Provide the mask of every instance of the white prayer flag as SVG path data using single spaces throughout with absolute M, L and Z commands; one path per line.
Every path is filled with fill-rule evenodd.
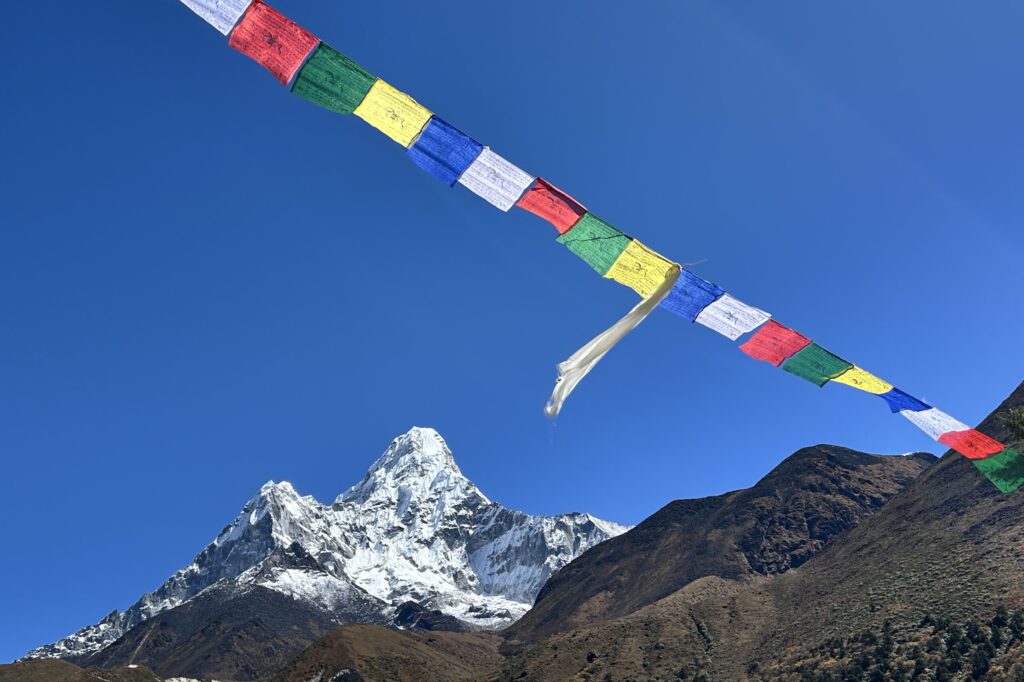
M 970 427 L 938 409 L 932 408 L 921 411 L 902 410 L 901 414 L 936 441 L 945 433 L 969 430 Z
M 228 35 L 245 12 L 253 0 L 181 0 L 185 5 L 224 35 Z
M 533 182 L 535 178 L 494 152 L 486 146 L 459 179 L 459 183 L 501 210 L 507 212 Z
M 695 321 L 733 340 L 737 339 L 742 335 L 757 328 L 769 320 L 771 315 L 766 312 L 748 305 L 726 293 L 702 310 L 697 316 Z

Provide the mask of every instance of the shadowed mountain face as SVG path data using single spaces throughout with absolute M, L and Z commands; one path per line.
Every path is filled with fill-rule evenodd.
M 933 462 L 935 457 L 922 453 L 898 457 L 881 457 L 823 444 L 796 452 L 751 488 L 711 498 L 673 501 L 629 532 L 593 548 L 552 577 L 540 593 L 533 609 L 507 631 L 510 639 L 530 642 L 548 634 L 580 625 L 623 616 L 667 596 L 699 578 L 710 575 L 728 579 L 779 574 L 803 564 L 831 542 L 877 510 Z
M 482 679 L 482 675 L 497 668 L 501 660 L 498 650 L 500 635 L 488 632 L 468 633 L 438 632 L 398 632 L 372 625 L 346 625 L 334 631 L 314 644 L 273 678 L 273 682 L 308 682 L 312 680 L 339 682 L 458 682 Z
M 212 587 L 184 604 L 150 618 L 99 652 L 77 662 L 82 665 L 106 667 L 126 666 L 142 661 L 159 675 L 227 679 L 256 679 L 276 672 L 312 642 L 337 627 L 337 616 L 305 602 L 258 585 L 240 586 L 224 584 Z
M 995 489 L 966 459 L 950 451 L 867 523 L 851 532 L 846 539 L 798 574 L 780 579 L 772 589 L 788 627 L 766 636 L 764 653 L 810 641 L 818 641 L 868 628 L 879 628 L 887 620 L 895 627 L 917 624 L 927 615 L 961 621 L 991 617 L 1000 606 L 1012 609 L 1024 607 L 1024 493 L 1004 494 Z M 1017 449 L 1024 445 L 1009 432 L 1001 418 L 1012 408 L 1024 405 L 1024 383 L 1002 405 L 979 425 L 979 430 Z
M 835 540 L 795 571 L 733 579 L 726 571 L 697 579 L 658 600 L 628 611 L 645 599 L 635 595 L 656 595 L 643 582 L 660 579 L 661 570 L 636 568 L 630 558 L 577 576 L 577 583 L 550 593 L 568 572 L 605 554 L 612 546 L 598 547 L 549 581 L 533 612 L 515 626 L 533 638 L 527 647 L 520 641 L 495 678 L 500 680 L 629 679 L 885 680 L 892 679 L 1024 679 L 1024 494 L 1002 495 L 963 457 L 949 452 L 873 514 Z M 590 580 L 600 583 L 620 569 L 631 577 L 605 596 L 606 612 L 626 616 L 578 618 L 588 601 L 564 596 L 595 593 Z M 1014 447 L 1022 446 L 999 420 L 1010 408 L 1024 404 L 1023 384 L 978 429 Z M 675 531 L 668 525 L 647 544 L 656 547 L 671 541 Z M 569 604 L 563 613 L 542 611 L 543 603 L 552 598 Z M 712 527 L 709 540 L 724 532 Z M 632 533 L 617 539 L 617 544 L 628 542 Z
M 19 662 L 7 665 L 0 665 L 0 682 L 160 682 L 160 678 L 151 671 L 141 666 L 136 666 L 113 669 L 103 669 L 95 668 L 83 669 L 68 662 L 59 660 L 39 660 Z

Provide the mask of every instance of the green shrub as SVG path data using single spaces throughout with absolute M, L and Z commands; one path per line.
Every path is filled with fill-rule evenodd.
M 1012 438 L 1019 441 L 1024 439 L 1024 406 L 1016 406 L 999 415 L 999 419 L 1004 426 L 1009 430 Z

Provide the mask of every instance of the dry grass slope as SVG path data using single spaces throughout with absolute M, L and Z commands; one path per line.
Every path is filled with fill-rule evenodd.
M 398 632 L 374 625 L 346 625 L 330 633 L 311 646 L 274 678 L 274 682 L 305 682 L 314 679 L 342 682 L 457 682 L 479 679 L 480 675 L 496 668 L 502 659 L 498 651 L 499 635 L 492 633 L 418 632 Z
M 0 682 L 160 682 L 158 677 L 152 672 L 144 667 L 107 669 L 93 668 L 83 669 L 68 662 L 59 660 L 40 660 L 0 665 Z

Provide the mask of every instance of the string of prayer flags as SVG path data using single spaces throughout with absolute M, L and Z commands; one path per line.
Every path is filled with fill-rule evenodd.
M 460 177 L 483 150 L 483 146 L 453 126 L 433 115 L 414 143 L 407 151 L 407 155 L 419 167 L 450 186 L 454 186 Z
M 373 85 L 363 100 L 355 109 L 353 113 L 404 147 L 408 147 L 423 128 L 431 117 L 432 113 L 411 97 L 382 80 L 378 79 Z
M 1006 494 L 1012 493 L 1024 485 L 1024 458 L 1016 450 L 1008 448 L 999 453 L 985 458 L 972 460 L 979 471 L 1002 492 Z
M 407 94 L 401 92 L 259 0 L 182 0 L 183 4 L 229 38 L 229 45 L 258 62 L 285 85 L 293 82 L 292 92 L 335 113 L 356 115 L 404 147 L 413 163 L 452 186 L 458 182 L 504 212 L 515 205 L 550 222 L 559 233 L 558 240 L 600 274 L 635 290 L 643 298 L 627 314 L 558 365 L 558 377 L 545 411 L 550 417 L 558 414 L 565 399 L 594 366 L 622 339 L 658 306 L 733 339 L 754 332 L 739 348 L 747 355 L 770 363 L 820 386 L 833 380 L 881 397 L 893 412 L 898 412 L 932 437 L 970 459 L 997 488 L 1007 494 L 1024 486 L 1024 456 L 990 437 L 894 387 L 890 383 L 833 354 L 797 332 L 770 319 L 770 314 L 740 301 L 713 283 L 703 280 L 589 212 L 581 203 L 542 178 L 532 176 L 433 114 Z
M 932 407 L 926 410 L 920 411 L 905 410 L 900 413 L 936 441 L 945 433 L 957 431 L 965 431 L 970 428 L 965 424 L 936 408 Z
M 583 215 L 572 229 L 558 237 L 557 242 L 564 245 L 592 267 L 599 274 L 603 276 L 610 270 L 615 261 L 630 243 L 631 239 L 616 228 L 588 212 Z
M 459 183 L 501 210 L 507 212 L 534 181 L 533 177 L 485 146 L 482 151 L 459 178 Z
M 609 270 L 604 276 L 631 288 L 644 298 L 648 297 L 664 282 L 669 272 L 678 266 L 634 239 L 627 246 L 614 262 Z
M 857 366 L 854 366 L 842 374 L 834 378 L 833 381 L 845 384 L 866 392 L 877 395 L 886 394 L 894 388 L 891 384 L 868 372 Z
M 181 0 L 186 6 L 225 36 L 229 34 L 253 0 Z
M 907 411 L 921 411 L 929 409 L 931 406 L 919 400 L 897 388 L 893 388 L 892 390 L 879 396 L 886 401 L 892 413 Z
M 771 318 L 770 314 L 747 304 L 725 293 L 701 311 L 697 316 L 695 321 L 734 341 L 744 334 L 757 328 Z
M 374 76 L 341 53 L 325 43 L 320 43 L 312 55 L 301 68 L 292 87 L 292 92 L 322 107 L 340 114 L 350 114 L 363 100 L 376 80 Z
M 812 342 L 787 360 L 782 366 L 783 370 L 805 379 L 821 387 L 831 380 L 851 369 L 853 365 L 828 351 L 817 344 Z
M 661 306 L 670 311 L 693 322 L 701 312 L 713 302 L 724 294 L 724 290 L 716 285 L 701 278 L 686 270 L 683 270 L 670 293 L 663 299 Z
M 974 429 L 969 429 L 962 431 L 956 431 L 943 434 L 938 438 L 939 442 L 951 448 L 969 459 L 982 459 L 1001 452 L 1004 448 L 1001 443 Z
M 319 42 L 316 37 L 260 0 L 254 0 L 239 23 L 231 33 L 229 43 L 231 47 L 255 60 L 274 75 L 276 79 L 285 85 L 293 78 L 305 59 Z
M 811 340 L 791 329 L 771 319 L 738 348 L 754 359 L 766 361 L 778 367 L 786 360 L 811 344 Z
M 571 197 L 541 178 L 537 178 L 535 183 L 515 205 L 548 221 L 557 229 L 560 234 L 564 234 L 573 228 L 576 224 L 587 212 L 583 206 Z

